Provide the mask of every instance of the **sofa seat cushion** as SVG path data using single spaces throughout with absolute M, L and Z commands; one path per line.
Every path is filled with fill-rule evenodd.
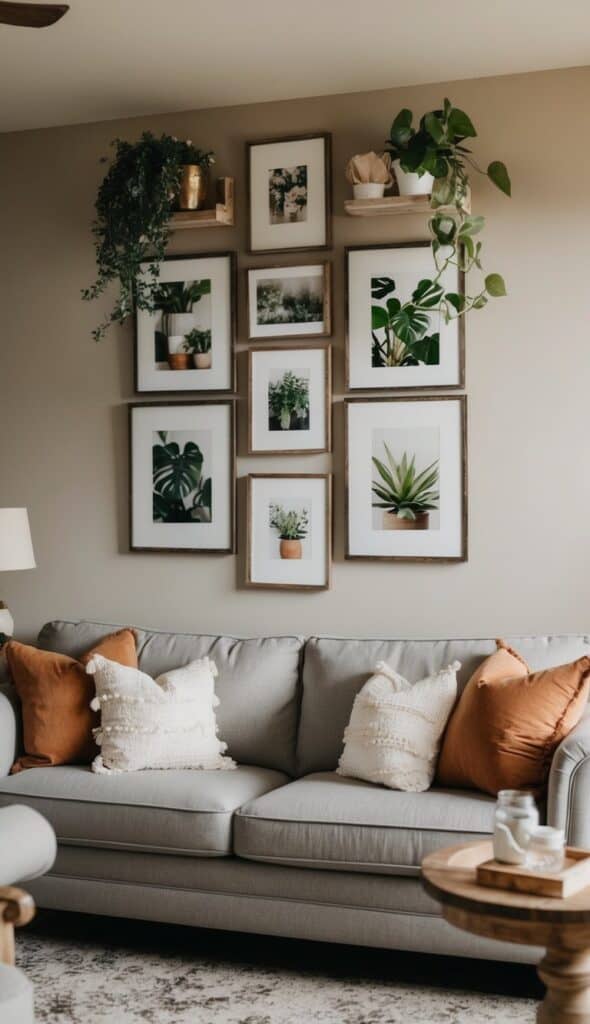
M 251 801 L 240 808 L 234 819 L 234 850 L 238 856 L 260 861 L 338 870 L 386 874 L 418 874 L 422 858 L 441 847 L 479 838 L 488 838 L 493 829 L 495 799 L 484 794 L 457 790 L 434 789 L 418 794 L 391 790 L 369 783 L 326 772 L 309 775 Z
M 232 818 L 236 808 L 289 781 L 278 771 L 251 766 L 240 766 L 234 771 L 223 772 L 199 770 L 157 770 L 126 774 L 98 775 L 81 766 L 59 766 L 48 768 L 35 768 L 14 776 L 0 779 L 0 807 L 15 803 L 28 805 L 42 813 L 54 827 L 59 843 L 85 846 L 210 857 L 231 855 L 232 851 Z

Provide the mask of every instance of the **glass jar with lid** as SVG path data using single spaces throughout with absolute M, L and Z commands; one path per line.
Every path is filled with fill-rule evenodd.
M 532 793 L 526 791 L 510 790 L 501 790 L 498 794 L 495 816 L 494 843 L 494 856 L 496 860 L 518 864 L 526 861 L 528 843 L 530 834 L 539 827 L 539 813 Z
M 546 826 L 541 826 L 533 830 L 529 838 L 528 844 L 526 866 L 529 870 L 539 872 L 558 873 L 563 869 L 565 862 L 565 835 L 562 829 Z

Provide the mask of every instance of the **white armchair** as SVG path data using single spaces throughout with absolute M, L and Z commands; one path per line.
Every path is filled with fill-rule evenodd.
M 57 848 L 55 833 L 47 821 L 37 812 L 26 806 L 15 805 L 0 809 L 0 1021 L 4 1024 L 33 1024 L 34 1018 L 33 987 L 23 972 L 14 966 L 14 927 L 27 924 L 35 915 L 35 906 L 31 895 L 11 884 L 41 875 L 50 869 L 55 858 Z

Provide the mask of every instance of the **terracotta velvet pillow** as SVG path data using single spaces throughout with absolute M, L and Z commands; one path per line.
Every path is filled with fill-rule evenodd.
M 108 636 L 78 660 L 65 655 L 45 651 L 14 641 L 7 643 L 5 650 L 12 679 L 22 704 L 23 729 L 25 754 L 17 759 L 11 770 L 13 774 L 32 767 L 91 762 L 98 752 L 91 731 L 99 724 L 99 714 L 90 710 L 90 703 L 94 696 L 94 684 L 91 676 L 86 674 L 85 666 L 95 653 L 130 667 L 137 668 L 136 638 L 133 630 L 125 629 Z
M 495 795 L 500 789 L 527 789 L 541 794 L 546 785 L 552 757 L 557 746 L 578 722 L 586 705 L 590 688 L 590 658 L 586 656 L 568 664 L 532 673 L 522 658 L 500 640 L 498 650 L 481 664 L 470 679 L 449 721 L 443 740 L 437 771 L 437 783 L 442 786 L 473 788 Z

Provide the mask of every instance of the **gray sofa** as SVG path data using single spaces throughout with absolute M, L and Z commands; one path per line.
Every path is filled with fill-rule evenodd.
M 140 667 L 154 676 L 206 654 L 218 664 L 219 731 L 240 767 L 234 772 L 157 771 L 107 776 L 94 774 L 85 766 L 39 768 L 8 776 L 19 745 L 19 712 L 12 686 L 5 680 L 0 693 L 0 805 L 27 804 L 41 812 L 55 828 L 60 846 L 52 872 L 29 886 L 39 906 L 43 907 L 386 948 L 522 961 L 536 960 L 540 951 L 479 939 L 449 927 L 420 885 L 421 858 L 438 847 L 491 834 L 495 800 L 481 792 L 434 789 L 422 794 L 405 794 L 334 774 L 354 697 L 380 659 L 414 680 L 457 659 L 463 662 L 459 680 L 463 686 L 480 660 L 495 648 L 492 640 L 415 641 L 275 637 L 251 639 L 138 631 Z M 548 822 L 565 827 L 571 844 L 590 846 L 590 717 L 588 713 L 556 752 L 551 771 L 547 811 Z M 590 636 L 512 638 L 513 644 L 536 669 L 562 663 L 590 653 Z M 46 625 L 38 636 L 41 647 L 78 656 L 116 627 L 93 623 L 57 622 Z

